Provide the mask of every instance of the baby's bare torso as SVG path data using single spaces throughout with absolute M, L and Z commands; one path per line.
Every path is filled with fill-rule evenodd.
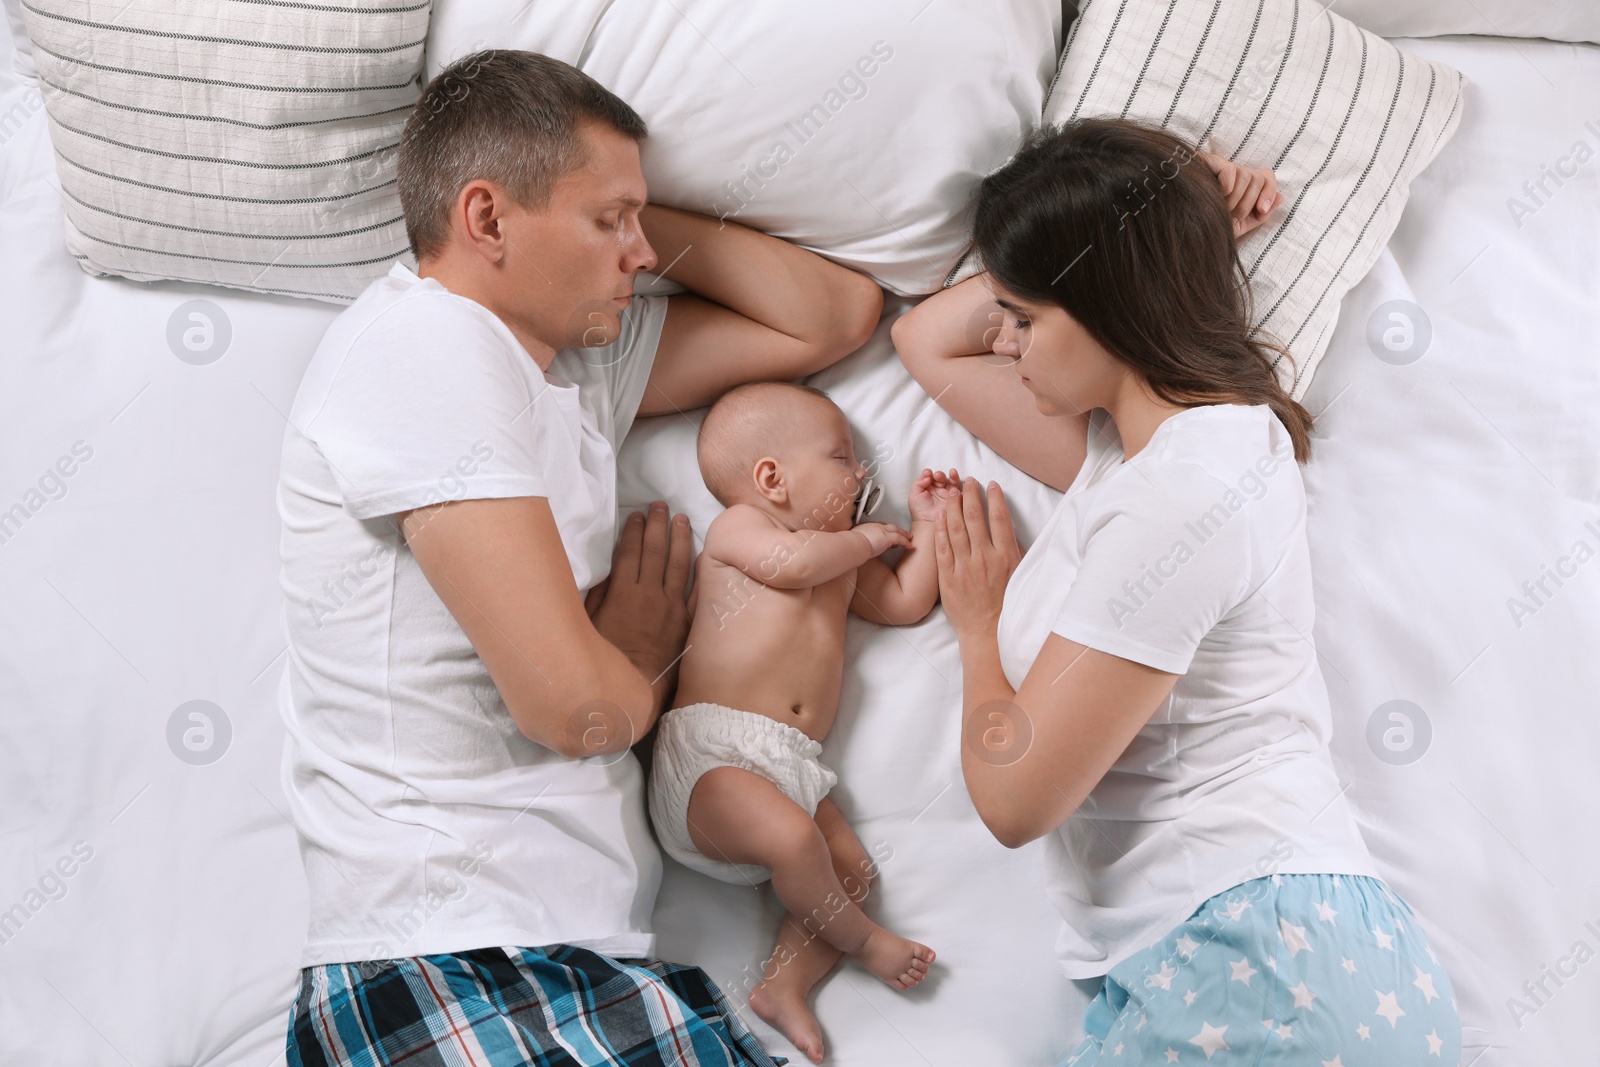
M 698 599 L 682 662 L 674 708 L 707 701 L 762 715 L 795 727 L 815 740 L 823 741 L 835 720 L 841 684 L 848 605 L 854 594 L 855 570 L 805 590 L 768 587 L 731 565 L 702 554 L 698 561 Z

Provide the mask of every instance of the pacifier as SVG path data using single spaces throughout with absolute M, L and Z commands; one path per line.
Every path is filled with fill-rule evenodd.
M 858 525 L 876 509 L 883 496 L 883 487 L 877 484 L 870 474 L 863 482 L 857 500 L 853 520 L 853 525 Z

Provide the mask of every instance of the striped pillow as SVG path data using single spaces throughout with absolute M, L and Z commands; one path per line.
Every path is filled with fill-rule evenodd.
M 405 120 L 418 97 L 430 0 L 328 1 L 232 0 L 211 5 L 156 0 L 21 0 L 45 98 L 65 208 L 67 247 L 87 272 L 145 280 L 174 279 L 338 301 L 351 299 L 409 251 L 395 185 L 395 149 Z
M 1240 243 L 1241 259 L 1251 279 L 1256 327 L 1285 343 L 1294 361 L 1278 360 L 1279 375 L 1295 397 L 1302 397 L 1328 342 L 1344 294 L 1372 267 L 1396 226 L 1412 181 L 1457 126 L 1465 79 L 1453 68 L 1409 55 L 1308 0 L 1083 0 L 1063 52 L 1062 68 L 1045 102 L 1043 119 L 1055 125 L 1077 117 L 1121 117 L 1161 127 L 1241 164 L 1274 168 L 1286 204 Z

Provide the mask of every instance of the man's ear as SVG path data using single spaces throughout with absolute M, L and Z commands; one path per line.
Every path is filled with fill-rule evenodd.
M 458 195 L 456 214 L 457 223 L 462 226 L 467 241 L 488 261 L 498 263 L 505 254 L 505 241 L 501 220 L 507 199 L 504 190 L 484 179 L 475 179 L 464 186 Z
M 781 466 L 776 459 L 770 456 L 762 456 L 754 466 L 754 481 L 759 493 L 773 503 L 780 506 L 787 504 L 789 497 L 786 479 Z

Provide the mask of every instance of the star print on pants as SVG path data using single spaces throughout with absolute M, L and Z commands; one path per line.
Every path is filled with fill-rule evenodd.
M 1412 984 L 1422 991 L 1428 1004 L 1439 996 L 1435 989 L 1433 976 L 1419 967 L 1414 965 L 1416 977 Z
M 1147 989 L 1157 987 L 1170 992 L 1172 979 L 1176 977 L 1177 971 L 1169 963 L 1163 962 L 1161 970 L 1156 974 L 1148 976 L 1146 980 Z
M 1247 956 L 1237 961 L 1230 961 L 1230 966 L 1232 970 L 1231 981 L 1240 981 L 1250 987 L 1252 977 L 1260 972 L 1251 967 Z
M 1306 928 L 1302 926 L 1297 926 L 1280 917 L 1280 935 L 1293 959 L 1301 951 L 1314 951 L 1306 938 Z
M 1375 991 L 1379 1001 L 1376 1014 L 1389 1020 L 1392 1028 L 1397 1027 L 1398 1017 L 1408 1014 L 1398 1006 L 1396 995 L 1393 991 L 1385 993 Z
M 1210 1060 L 1216 1051 L 1229 1049 L 1231 1047 L 1225 1042 L 1224 1036 L 1228 1026 L 1215 1027 L 1208 1022 L 1203 1022 L 1201 1032 L 1189 1042 L 1199 1047 L 1205 1052 L 1207 1060 Z

